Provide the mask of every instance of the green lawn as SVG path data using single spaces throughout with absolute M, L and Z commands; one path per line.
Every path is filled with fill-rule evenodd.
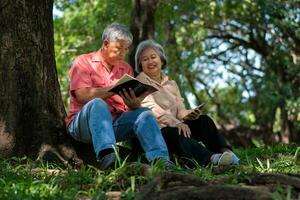
M 156 175 L 161 172 L 160 166 L 151 166 L 146 176 L 143 176 L 143 168 L 132 167 L 129 163 L 119 163 L 117 169 L 113 170 L 103 171 L 98 170 L 92 166 L 88 166 L 82 170 L 67 169 L 57 165 L 48 165 L 44 163 L 34 162 L 26 158 L 13 158 L 6 160 L 0 159 L 0 199 L 90 199 L 105 199 L 106 192 L 113 191 L 120 191 L 122 194 L 122 199 L 132 199 L 138 195 L 142 185 L 146 184 L 150 180 Z M 205 168 L 201 167 L 193 170 L 188 170 L 178 167 L 177 171 L 180 173 L 186 173 L 193 174 L 200 177 L 204 180 L 209 181 L 226 177 L 229 184 L 238 184 L 237 178 L 250 173 L 285 173 L 300 174 L 300 148 L 295 145 L 277 145 L 272 147 L 266 146 L 257 148 L 245 149 L 236 149 L 236 153 L 241 159 L 241 165 L 230 169 L 221 173 L 216 173 L 215 167 L 209 166 Z M 275 199 L 285 199 L 286 194 L 279 191 Z

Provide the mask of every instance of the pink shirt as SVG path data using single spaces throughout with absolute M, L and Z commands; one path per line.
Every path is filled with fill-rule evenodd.
M 69 72 L 70 79 L 70 99 L 69 114 L 65 119 L 67 127 L 74 117 L 82 108 L 85 105 L 79 102 L 78 102 L 74 95 L 74 91 L 78 89 L 83 88 L 107 87 L 113 85 L 126 73 L 133 76 L 133 71 L 129 64 L 122 61 L 113 66 L 112 70 L 110 72 L 107 67 L 107 63 L 102 59 L 101 49 L 96 52 L 91 53 L 82 55 L 76 58 Z M 112 114 L 112 117 L 115 118 L 128 109 L 121 97 L 117 95 L 112 96 L 112 97 L 105 99 L 106 103 L 107 103 Z

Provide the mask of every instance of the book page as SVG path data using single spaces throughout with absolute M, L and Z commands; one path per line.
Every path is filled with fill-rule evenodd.
M 127 74 L 124 74 L 120 80 L 119 79 L 115 85 L 116 86 L 120 85 L 128 81 L 133 80 L 137 80 L 135 78 Z

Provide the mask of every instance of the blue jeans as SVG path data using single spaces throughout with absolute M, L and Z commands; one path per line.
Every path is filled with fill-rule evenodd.
M 76 115 L 69 125 L 68 130 L 69 134 L 76 140 L 86 143 L 92 143 L 97 157 L 99 153 L 102 150 L 116 146 L 116 142 L 128 140 L 132 138 L 137 137 L 144 151 L 145 151 L 147 160 L 151 161 L 157 158 L 164 158 L 169 160 L 169 156 L 166 144 L 163 138 L 159 127 L 151 111 L 147 108 L 139 108 L 132 111 L 125 112 L 113 121 L 111 114 L 105 101 L 97 97 L 96 99 L 89 101 Z

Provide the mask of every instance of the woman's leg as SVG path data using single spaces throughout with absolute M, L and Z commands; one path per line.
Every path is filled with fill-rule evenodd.
M 215 153 L 228 152 L 231 154 L 232 158 L 232 164 L 239 164 L 240 159 L 232 152 L 232 148 L 227 144 L 223 135 L 219 133 L 216 127 L 214 122 L 209 116 L 205 115 L 201 115 L 198 119 L 189 121 L 186 121 L 190 128 L 192 133 L 192 137 L 196 139 L 198 141 L 202 141 L 207 148 L 211 151 Z
M 198 141 L 201 141 L 207 148 L 209 150 L 215 153 L 220 153 L 227 149 L 230 150 L 230 146 L 226 143 L 225 138 L 218 131 L 214 122 L 209 116 L 205 115 L 200 115 L 199 119 L 194 120 L 190 120 L 185 122 L 189 127 L 191 129 L 192 137 Z
M 179 157 L 182 162 L 189 167 L 195 167 L 193 160 L 195 160 L 198 164 L 202 166 L 206 166 L 210 161 L 214 164 L 227 165 L 232 163 L 232 156 L 225 153 L 222 154 L 220 150 L 213 152 L 201 145 L 196 139 L 192 138 L 187 138 L 182 135 L 179 135 L 177 128 L 173 127 L 166 127 L 161 129 L 162 134 L 165 141 L 167 145 L 170 156 L 174 154 Z M 142 149 L 137 139 L 133 139 L 130 143 L 133 147 L 133 151 L 137 152 L 141 152 Z M 192 131 L 192 135 L 194 134 Z
M 184 161 L 184 163 L 190 167 L 193 167 L 193 160 L 195 160 L 199 165 L 204 166 L 208 164 L 213 153 L 208 150 L 200 144 L 194 139 L 190 138 L 187 138 L 182 135 L 179 135 L 178 130 L 177 128 L 171 127 L 166 127 L 161 129 L 162 133 L 163 136 L 168 148 L 170 155 L 173 154 L 177 155 L 180 159 Z

